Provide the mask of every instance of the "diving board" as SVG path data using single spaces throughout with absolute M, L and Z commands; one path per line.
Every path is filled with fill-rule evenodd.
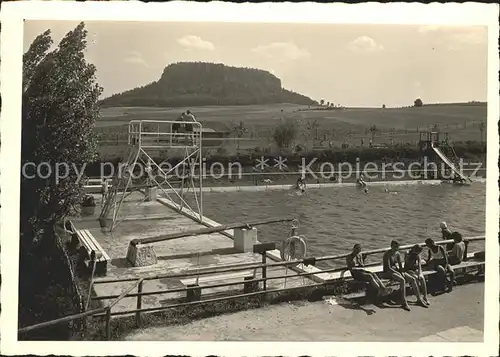
M 433 143 L 432 141 L 431 146 L 434 151 L 443 161 L 447 166 L 451 168 L 451 170 L 461 178 L 467 181 L 472 182 L 472 181 L 469 177 L 465 176 L 461 173 L 459 169 L 457 169 L 453 163 L 449 160 L 439 148 L 434 146 L 434 141 Z

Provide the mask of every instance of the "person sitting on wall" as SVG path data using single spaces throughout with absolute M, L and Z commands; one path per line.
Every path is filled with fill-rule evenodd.
M 187 135 L 186 139 L 190 139 L 192 144 L 193 142 L 194 144 L 193 124 L 186 123 L 185 126 L 185 130 L 188 135 Z M 196 122 L 196 118 L 195 117 L 191 112 L 190 110 L 187 110 L 184 119 L 184 121 L 189 122 Z
M 370 284 L 377 291 L 379 295 L 386 295 L 387 291 L 385 286 L 381 280 L 373 273 L 365 269 L 364 268 L 364 261 L 363 257 L 361 253 L 361 244 L 355 244 L 353 248 L 351 253 L 346 257 L 346 261 L 347 267 L 352 276 L 354 280 L 362 282 L 366 282 Z
M 462 234 L 458 232 L 453 232 L 451 235 L 451 239 L 455 240 L 454 241 L 451 251 L 451 252 L 448 253 L 449 264 L 451 265 L 455 265 L 459 264 L 464 260 L 465 256 L 465 243 L 463 240 Z
M 436 244 L 431 238 L 425 240 L 425 244 L 428 249 L 428 256 L 426 260 L 427 265 L 433 270 L 437 272 L 440 283 L 446 290 L 447 287 L 449 292 L 452 291 L 452 286 L 454 279 L 454 273 L 448 261 L 448 257 L 446 252 L 444 248 Z
M 440 225 L 442 237 L 442 240 L 448 240 L 452 239 L 451 236 L 452 232 L 451 231 L 448 227 L 446 222 L 441 222 Z M 446 250 L 449 251 L 452 249 L 453 245 L 453 243 L 450 243 L 446 245 Z
M 402 303 L 401 307 L 406 311 L 410 311 L 410 308 L 407 302 L 406 295 L 406 280 L 403 274 L 404 270 L 403 269 L 401 256 L 399 250 L 399 243 L 394 240 L 391 243 L 390 249 L 384 253 L 383 258 L 383 273 L 384 277 L 393 281 L 399 283 L 401 294 Z
M 173 141 L 176 141 L 177 138 L 181 127 L 181 123 L 173 123 L 172 125 Z M 181 122 L 185 120 L 184 119 L 185 114 L 183 111 L 178 118 L 176 120 L 177 122 Z
M 404 268 L 406 277 L 410 280 L 410 283 L 417 296 L 418 302 L 426 307 L 430 304 L 427 298 L 427 289 L 425 277 L 423 276 L 421 264 L 421 259 L 420 254 L 423 250 L 420 245 L 416 244 L 410 250 L 406 256 Z

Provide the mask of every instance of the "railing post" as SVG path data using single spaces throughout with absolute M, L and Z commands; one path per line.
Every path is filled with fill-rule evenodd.
M 142 279 L 139 283 L 138 288 L 138 293 L 139 295 L 137 297 L 137 310 L 140 310 L 142 306 L 142 292 L 143 282 Z M 141 323 L 141 313 L 142 312 L 138 311 L 136 313 L 136 323 L 137 327 L 140 327 Z
M 261 243 L 259 244 L 255 244 L 253 247 L 253 252 L 256 253 L 260 253 L 262 256 L 262 271 L 263 287 L 264 292 L 267 288 L 267 269 L 266 265 L 267 263 L 267 259 L 266 252 L 272 250 L 274 250 L 276 247 L 275 243 Z
M 111 309 L 109 306 L 106 310 L 106 338 L 108 341 L 111 340 L 111 323 L 110 325 L 111 317 Z
M 267 265 L 267 257 L 266 252 L 263 252 L 262 255 L 262 263 L 264 266 L 262 268 L 262 277 L 263 279 L 267 279 L 267 268 L 265 265 L 266 263 Z M 265 291 L 267 288 L 267 280 L 263 280 L 263 290 Z

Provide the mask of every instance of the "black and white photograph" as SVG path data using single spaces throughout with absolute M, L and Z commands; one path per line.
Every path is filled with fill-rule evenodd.
M 2 349 L 7 353 L 89 354 L 145 354 L 150 343 L 183 342 L 175 351 L 194 356 L 195 342 L 240 342 L 230 348 L 211 343 L 197 353 L 222 355 L 275 354 L 311 354 L 308 342 L 346 343 L 344 354 L 374 354 L 368 343 L 383 342 L 382 351 L 393 354 L 419 353 L 437 355 L 493 355 L 498 349 L 499 206 L 498 201 L 498 5 L 403 5 L 375 4 L 372 11 L 360 4 L 358 12 L 330 4 L 281 4 L 184 4 L 78 3 L 39 5 L 22 2 L 2 6 L 1 94 L 4 98 L 1 115 L 1 191 Z M 88 350 L 78 343 L 102 341 Z

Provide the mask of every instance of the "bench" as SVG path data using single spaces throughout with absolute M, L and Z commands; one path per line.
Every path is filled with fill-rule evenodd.
M 254 292 L 258 290 L 259 286 L 258 282 L 254 281 L 256 274 L 256 270 L 247 270 L 224 273 L 214 273 L 214 275 L 204 275 L 188 277 L 179 280 L 187 289 L 187 301 L 199 301 L 201 297 L 201 292 L 203 287 L 209 285 L 214 285 L 227 283 L 233 280 L 243 280 L 244 288 L 244 293 Z M 234 287 L 239 285 L 233 285 L 228 287 Z
M 92 234 L 88 230 L 84 229 L 85 230 L 77 230 L 75 233 L 81 245 L 80 250 L 80 259 L 88 269 L 93 269 L 92 265 L 93 263 L 92 258 L 95 257 L 96 263 L 95 275 L 105 275 L 107 270 L 107 265 L 111 260 L 109 256 L 100 245 Z
M 484 273 L 485 261 L 481 260 L 475 260 L 473 254 L 467 256 L 467 259 L 456 265 L 451 265 L 456 275 L 460 275 L 467 276 L 470 272 L 475 271 L 479 273 Z M 365 297 L 367 296 L 367 288 L 370 284 L 366 282 L 356 282 L 364 288 L 362 290 L 340 295 L 343 299 L 355 299 Z M 380 279 L 385 286 L 391 290 L 395 290 L 400 286 L 397 282 L 387 279 Z M 434 276 L 437 272 L 433 270 L 429 270 L 424 266 L 421 268 L 423 269 L 422 273 L 425 279 L 428 281 L 430 277 Z M 351 278 L 349 272 L 343 271 L 340 278 L 347 282 L 354 282 L 355 280 Z M 366 269 L 378 275 L 382 272 L 382 266 Z M 348 278 L 343 276 L 348 275 Z

